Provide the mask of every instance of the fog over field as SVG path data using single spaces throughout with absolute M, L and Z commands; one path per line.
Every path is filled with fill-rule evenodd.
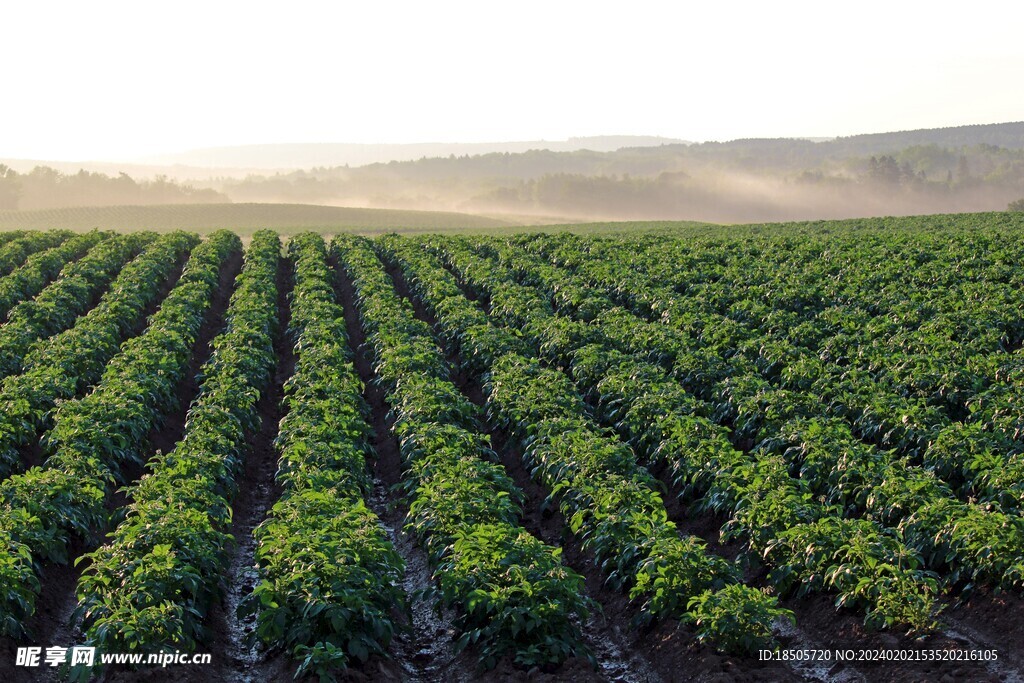
M 243 146 L 185 152 L 168 158 L 189 166 L 129 165 L 130 174 L 114 163 L 77 163 L 11 160 L 0 178 L 0 209 L 27 211 L 77 206 L 251 203 L 317 204 L 326 206 L 454 212 L 498 217 L 511 222 L 560 222 L 617 220 L 693 220 L 728 223 L 967 212 L 1002 210 L 1024 195 L 1024 122 L 849 136 L 816 141 L 794 138 L 689 143 L 662 138 L 610 136 L 550 142 L 399 145 L 326 144 Z M 322 164 L 295 168 L 314 158 Z M 373 156 L 387 161 L 354 163 Z

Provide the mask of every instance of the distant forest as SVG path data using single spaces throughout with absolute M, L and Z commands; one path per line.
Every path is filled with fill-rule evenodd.
M 92 206 L 214 203 L 230 201 L 226 195 L 209 188 L 197 189 L 188 185 L 179 184 L 159 176 L 153 180 L 137 181 L 123 173 L 113 176 L 83 170 L 73 174 L 66 174 L 46 166 L 38 166 L 28 173 L 19 173 L 0 163 L 0 210 L 28 210 Z
M 851 136 L 823 141 L 796 139 L 758 139 L 621 148 L 614 151 L 562 151 L 538 150 L 441 156 L 360 166 L 321 166 L 299 171 L 176 182 L 162 175 L 149 180 L 92 172 L 64 173 L 42 165 L 22 174 L 0 164 L 0 209 L 41 209 L 89 206 L 263 202 L 463 212 L 516 219 L 530 216 L 571 221 L 618 220 L 692 220 L 731 223 L 1003 210 L 1024 198 L 1024 122 Z
M 613 152 L 536 150 L 525 152 L 442 157 L 355 167 L 326 167 L 210 183 L 234 200 L 330 203 L 386 208 L 442 209 L 476 213 L 556 215 L 580 219 L 688 219 L 728 222 L 849 217 L 1006 209 L 1008 203 L 1024 196 L 1024 122 L 854 136 L 821 142 L 793 139 L 761 139 L 625 148 Z

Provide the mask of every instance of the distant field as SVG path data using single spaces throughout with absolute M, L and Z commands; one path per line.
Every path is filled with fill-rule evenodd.
M 833 220 L 801 221 L 726 225 L 694 221 L 627 221 L 516 226 L 491 232 L 502 233 L 548 233 L 569 232 L 583 234 L 627 235 L 641 233 L 700 239 L 753 238 L 782 236 L 793 237 L 801 236 L 818 239 L 831 234 L 837 237 L 848 237 L 850 233 L 927 232 L 950 230 L 1007 230 L 1018 231 L 1024 228 L 1024 212 L 980 212 L 891 217 L 873 217 Z
M 177 229 L 205 233 L 218 229 L 229 229 L 245 238 L 258 229 L 272 229 L 285 236 L 306 231 L 334 234 L 345 232 L 373 235 L 394 232 L 406 234 L 459 232 L 474 234 L 502 234 L 526 232 L 574 232 L 592 234 L 606 233 L 671 232 L 693 228 L 703 231 L 717 227 L 712 224 L 684 221 L 634 221 L 538 224 L 543 218 L 524 216 L 497 217 L 448 212 L 339 207 L 301 204 L 236 203 L 232 204 L 196 204 L 82 207 L 27 211 L 0 211 L 0 230 L 24 230 L 67 229 L 81 231 L 96 228 L 119 231 L 150 230 L 163 232 Z
M 29 211 L 0 211 L 0 230 L 65 228 L 75 230 L 86 230 L 94 228 L 123 231 L 143 229 L 159 231 L 178 229 L 201 232 L 222 228 L 230 229 L 241 235 L 247 235 L 258 229 L 273 229 L 285 235 L 311 230 L 328 233 L 347 232 L 379 233 L 388 231 L 409 232 L 488 229 L 514 227 L 512 222 L 461 213 L 337 207 L 297 204 L 247 204 L 187 204 L 179 205 L 87 207 Z
M 339 207 L 298 204 L 247 204 L 205 204 L 85 207 L 30 211 L 0 211 L 0 230 L 66 229 L 83 231 L 95 228 L 125 232 L 144 230 L 164 232 L 176 229 L 204 233 L 217 229 L 229 229 L 245 239 L 258 229 L 271 229 L 285 236 L 311 231 L 327 234 L 352 233 L 374 236 L 391 232 L 404 234 L 451 233 L 500 235 L 567 232 L 598 235 L 649 233 L 698 238 L 749 237 L 783 234 L 791 235 L 886 231 L 895 229 L 906 231 L 980 227 L 1018 230 L 1024 227 L 1024 214 L 1017 212 L 999 212 L 865 218 L 838 220 L 726 225 L 693 221 L 624 221 L 536 224 L 536 218 L 509 216 L 502 218 L 461 213 Z

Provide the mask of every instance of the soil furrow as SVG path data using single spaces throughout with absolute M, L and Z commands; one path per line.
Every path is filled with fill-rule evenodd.
M 617 651 L 631 653 L 631 668 L 642 658 L 653 672 L 667 680 L 688 680 L 721 673 L 734 680 L 791 680 L 807 678 L 806 674 L 789 665 L 720 655 L 709 648 L 697 646 L 693 632 L 673 619 L 660 622 L 637 631 L 634 625 L 640 609 L 624 595 L 606 587 L 602 576 L 585 555 L 573 535 L 566 528 L 555 503 L 547 501 L 546 490 L 534 481 L 522 465 L 521 453 L 501 447 L 502 461 L 517 483 L 527 493 L 529 506 L 534 512 L 528 511 L 523 524 L 535 524 L 545 542 L 554 542 L 545 528 L 553 519 L 562 530 L 565 561 L 575 570 L 586 577 L 588 594 L 603 605 L 605 624 L 601 632 L 613 642 L 616 637 L 625 644 Z M 732 560 L 741 552 L 741 545 L 736 542 L 724 545 L 719 542 L 718 531 L 724 520 L 711 514 L 695 518 L 687 514 L 685 507 L 667 484 L 663 482 L 668 489 L 664 498 L 669 515 L 683 533 L 696 535 L 708 542 L 709 551 Z M 462 293 L 489 314 L 489 302 L 476 296 L 458 277 L 451 268 L 445 265 L 457 282 Z
M 636 681 L 678 680 L 715 670 L 722 665 L 708 648 L 694 648 L 693 635 L 674 622 L 666 622 L 638 630 L 634 623 L 640 610 L 624 595 L 605 587 L 604 578 L 582 550 L 579 540 L 569 530 L 555 503 L 549 500 L 545 488 L 533 480 L 523 465 L 521 454 L 509 441 L 507 434 L 488 425 L 488 431 L 503 466 L 526 496 L 524 514 L 520 521 L 526 529 L 546 543 L 563 548 L 563 561 L 586 578 L 586 593 L 601 607 L 585 626 L 584 634 L 598 661 L 598 670 L 594 671 L 583 663 L 568 662 L 557 675 L 557 679 Z M 729 675 L 740 680 L 792 680 L 793 676 L 785 666 L 770 663 L 741 668 L 730 662 L 728 667 Z M 454 382 L 466 397 L 482 408 L 487 404 L 478 378 L 465 376 L 457 354 L 450 354 L 445 351 Z M 389 266 L 388 271 L 396 285 L 396 291 L 411 302 L 418 317 L 438 332 L 437 320 L 411 292 L 398 267 Z M 674 643 L 671 647 L 658 647 L 668 642 Z
M 375 384 L 371 356 L 355 303 L 355 291 L 350 278 L 332 258 L 331 266 L 335 273 L 337 299 L 343 308 L 347 331 L 356 369 L 364 385 L 364 398 L 371 409 L 371 423 L 374 433 L 373 444 L 376 460 L 371 464 L 374 481 L 374 494 L 367 503 L 380 519 L 395 547 L 402 556 L 406 565 L 404 588 L 411 599 L 411 619 L 405 630 L 397 633 L 391 644 L 392 662 L 368 662 L 364 671 L 377 667 L 381 675 L 402 680 L 427 682 L 441 680 L 457 683 L 474 679 L 474 665 L 465 654 L 455 656 L 451 646 L 456 632 L 449 609 L 436 612 L 429 597 L 431 573 L 426 555 L 410 536 L 402 530 L 408 507 L 394 494 L 394 487 L 402 480 L 402 467 L 398 443 L 391 430 L 391 422 L 383 390 Z
M 1019 671 L 1024 671 L 1024 652 L 1021 647 L 1024 637 L 1024 624 L 1020 617 L 1024 612 L 1024 597 L 1010 592 L 993 593 L 991 589 L 979 588 L 963 605 L 946 613 L 944 618 L 954 626 L 974 634 L 977 639 L 998 648 L 1000 660 Z
M 221 602 L 213 606 L 208 617 L 208 629 L 211 635 L 210 652 L 215 656 L 212 671 L 196 670 L 195 681 L 208 680 L 211 673 L 219 680 L 234 683 L 250 683 L 292 678 L 294 666 L 288 658 L 275 656 L 265 657 L 251 635 L 255 626 L 255 616 L 240 618 L 236 612 L 241 602 L 255 588 L 258 578 L 255 566 L 256 541 L 252 531 L 266 519 L 268 510 L 279 497 L 281 490 L 275 479 L 278 457 L 274 442 L 286 410 L 283 386 L 294 372 L 295 360 L 292 341 L 287 332 L 290 315 L 290 294 L 293 282 L 291 261 L 282 257 L 279 263 L 277 282 L 278 329 L 274 341 L 276 363 L 269 385 L 260 397 L 256 407 L 261 422 L 258 432 L 253 435 L 234 498 L 231 533 L 235 540 L 224 576 L 224 595 Z

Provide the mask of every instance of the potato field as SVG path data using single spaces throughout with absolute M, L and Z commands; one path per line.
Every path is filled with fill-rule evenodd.
M 1021 681 L 1024 671 L 1024 214 L 989 214 L 595 235 L 537 232 L 525 235 L 336 237 L 257 231 L 245 246 L 235 233 L 8 232 L 0 234 L 0 668 L 7 680 L 197 681 L 350 680 L 472 681 Z M 211 653 L 207 665 L 56 664 L 27 667 L 18 657 L 28 647 L 94 647 L 97 653 Z

